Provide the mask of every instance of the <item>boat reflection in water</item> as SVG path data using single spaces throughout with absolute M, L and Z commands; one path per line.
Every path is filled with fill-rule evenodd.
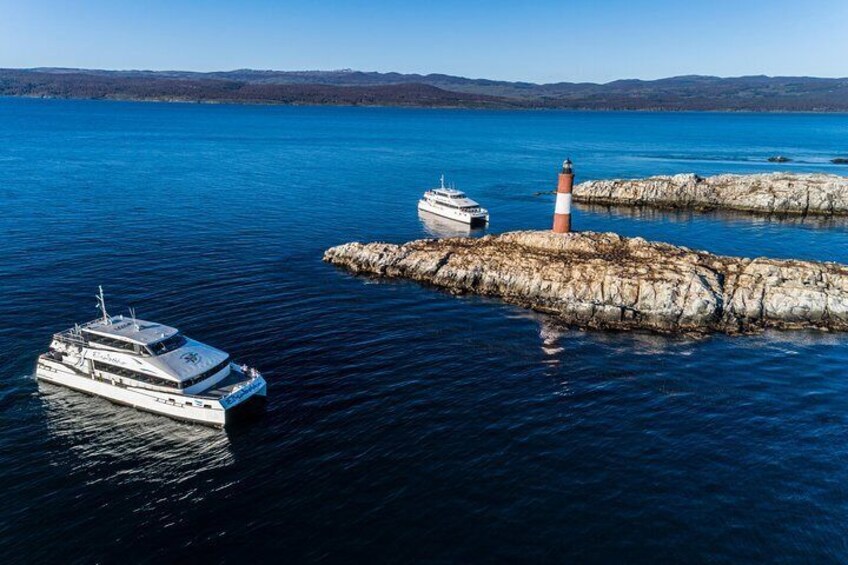
M 39 380 L 38 384 L 48 436 L 67 448 L 50 450 L 57 460 L 52 463 L 58 466 L 80 471 L 93 468 L 109 469 L 111 478 L 120 482 L 169 483 L 191 477 L 199 473 L 232 465 L 235 459 L 227 434 L 208 427 L 180 422 L 138 410 L 131 410 L 114 404 L 105 399 L 89 396 Z
M 448 219 L 430 212 L 419 210 L 418 214 L 423 226 L 425 232 L 429 235 L 436 238 L 465 237 L 479 237 L 486 234 L 485 225 L 480 227 L 472 227 L 468 224 Z

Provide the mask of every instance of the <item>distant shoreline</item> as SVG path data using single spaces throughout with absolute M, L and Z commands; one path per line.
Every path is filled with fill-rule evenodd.
M 678 77 L 653 81 L 617 81 L 603 85 L 566 83 L 542 85 L 491 81 L 441 75 L 401 75 L 396 73 L 241 71 L 198 73 L 175 71 L 107 71 L 74 69 L 0 69 L 0 96 L 35 98 L 177 103 L 294 106 L 388 107 L 436 109 L 532 110 L 666 112 L 775 113 L 848 114 L 848 79 L 822 79 L 806 77 Z
M 592 114 L 611 113 L 656 114 L 664 113 L 679 114 L 798 115 L 826 115 L 843 116 L 848 115 L 848 110 L 743 110 L 721 109 L 700 110 L 686 109 L 646 108 L 642 109 L 620 108 L 535 107 L 510 107 L 450 106 L 376 103 L 372 104 L 344 103 L 283 102 L 267 101 L 243 101 L 222 99 L 218 100 L 200 100 L 178 99 L 171 100 L 151 98 L 102 98 L 75 96 L 55 96 L 0 94 L 0 99 L 56 100 L 75 101 L 125 102 L 134 103 L 195 105 L 213 106 L 220 105 L 265 107 L 344 108 L 443 110 L 462 110 L 507 112 L 511 111 L 522 112 L 567 112 Z

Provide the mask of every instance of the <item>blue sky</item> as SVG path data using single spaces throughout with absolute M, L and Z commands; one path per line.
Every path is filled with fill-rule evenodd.
M 121 69 L 225 70 L 243 68 L 290 70 L 351 68 L 365 70 L 455 74 L 464 76 L 539 82 L 572 81 L 603 82 L 620 78 L 650 79 L 683 74 L 848 76 L 848 0 L 732 0 L 630 0 L 508 2 L 497 0 L 414 1 L 273 1 L 159 0 L 113 1 L 0 0 L 0 67 L 58 66 Z

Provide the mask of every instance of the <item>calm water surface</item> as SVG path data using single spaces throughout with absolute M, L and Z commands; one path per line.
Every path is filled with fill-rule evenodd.
M 828 160 L 846 152 L 848 116 L 804 115 L 518 112 L 212 106 L 0 99 L 0 423 L 0 558 L 5 562 L 227 561 L 456 561 L 535 560 L 846 561 L 848 550 L 848 336 L 805 331 L 695 340 L 638 333 L 595 333 L 558 328 L 545 317 L 482 298 L 457 298 L 405 282 L 379 282 L 350 276 L 320 262 L 325 247 L 351 240 L 404 240 L 456 234 L 457 227 L 417 216 L 416 199 L 444 173 L 492 211 L 490 232 L 549 227 L 554 197 L 535 193 L 554 189 L 558 164 L 570 155 L 580 179 L 686 172 L 703 174 L 781 170 L 839 172 Z M 113 314 L 134 306 L 140 316 L 170 323 L 264 371 L 270 383 L 268 411 L 261 420 L 223 433 L 129 410 L 34 381 L 33 365 L 52 333 L 95 316 L 96 285 L 104 284 Z M 580 207 L 574 222 L 579 229 L 607 230 L 731 254 L 848 261 L 848 222 Z M 764 162 L 776 153 L 796 158 L 784 166 Z

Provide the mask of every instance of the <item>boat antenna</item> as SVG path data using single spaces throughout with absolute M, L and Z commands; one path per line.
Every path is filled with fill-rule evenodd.
M 445 188 L 444 179 L 444 174 L 442 174 L 440 178 L 441 188 L 443 189 Z
M 103 291 L 102 286 L 98 285 L 99 292 L 96 297 L 98 300 L 98 306 L 101 310 L 103 318 L 103 322 L 106 324 L 110 323 L 105 304 L 105 300 Z
M 140 329 L 136 319 L 136 315 L 135 308 L 133 307 L 129 307 L 129 311 L 132 322 L 135 329 L 137 331 Z

